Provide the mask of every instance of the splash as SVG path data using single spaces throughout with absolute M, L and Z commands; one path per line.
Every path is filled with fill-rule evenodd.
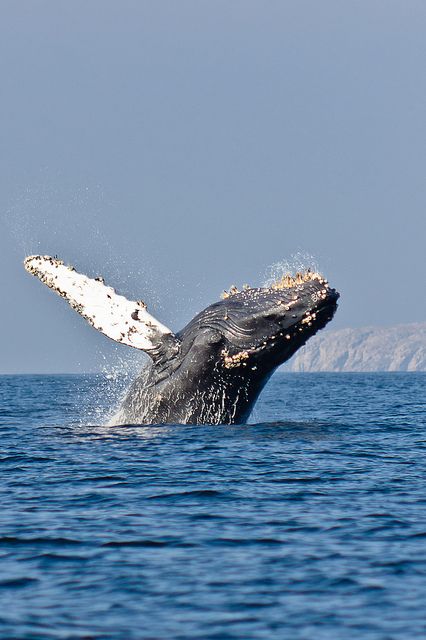
M 103 361 L 98 373 L 84 375 L 81 385 L 77 391 L 73 401 L 78 416 L 77 425 L 81 427 L 90 425 L 107 426 L 111 423 L 111 419 L 117 412 L 131 384 L 147 363 L 147 357 L 139 352 L 127 353 L 123 355 L 122 350 L 117 349 L 111 358 L 111 352 L 107 356 L 99 350 L 99 358 Z
M 317 258 L 311 254 L 304 252 L 296 252 L 290 256 L 290 258 L 273 264 L 267 268 L 262 285 L 263 287 L 272 287 L 276 282 L 283 281 L 287 275 L 297 273 L 295 272 L 303 273 L 307 272 L 320 273 L 320 270 Z

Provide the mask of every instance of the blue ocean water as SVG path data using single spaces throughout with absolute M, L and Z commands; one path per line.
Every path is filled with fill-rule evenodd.
M 305 374 L 277 373 L 261 396 L 251 424 L 238 426 L 204 426 L 102 427 L 100 417 L 120 393 L 120 385 L 100 376 L 0 376 L 0 638 L 225 639 L 408 639 L 426 636 L 426 374 Z

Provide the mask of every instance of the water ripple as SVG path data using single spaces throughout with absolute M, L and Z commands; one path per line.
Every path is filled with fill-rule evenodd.
M 257 408 L 254 424 L 210 427 L 163 425 L 111 429 L 94 423 L 93 415 L 101 415 L 103 407 L 92 408 L 88 420 L 84 408 L 107 399 L 99 376 L 4 376 L 0 378 L 1 473 L 0 494 L 0 637 L 27 640 L 51 638 L 147 639 L 322 640 L 337 638 L 371 640 L 421 638 L 425 636 L 424 597 L 426 590 L 424 543 L 426 537 L 425 374 L 388 375 L 277 374 L 268 385 Z

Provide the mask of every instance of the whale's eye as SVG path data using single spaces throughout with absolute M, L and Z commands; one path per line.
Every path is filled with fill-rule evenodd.
M 209 329 L 207 334 L 205 337 L 209 344 L 217 344 L 223 341 L 224 339 L 222 334 L 218 330 L 214 329 Z

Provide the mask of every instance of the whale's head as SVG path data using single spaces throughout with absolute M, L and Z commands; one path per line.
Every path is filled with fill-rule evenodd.
M 177 336 L 181 340 L 180 355 L 185 358 L 190 358 L 194 370 L 199 359 L 204 365 L 208 362 L 215 367 L 234 374 L 257 371 L 260 376 L 267 376 L 278 366 L 288 360 L 306 341 L 331 320 L 335 312 L 339 295 L 320 274 L 308 271 L 295 277 L 286 276 L 270 286 L 261 288 L 248 288 L 238 291 L 234 288 L 219 302 L 213 304 L 195 317 Z

